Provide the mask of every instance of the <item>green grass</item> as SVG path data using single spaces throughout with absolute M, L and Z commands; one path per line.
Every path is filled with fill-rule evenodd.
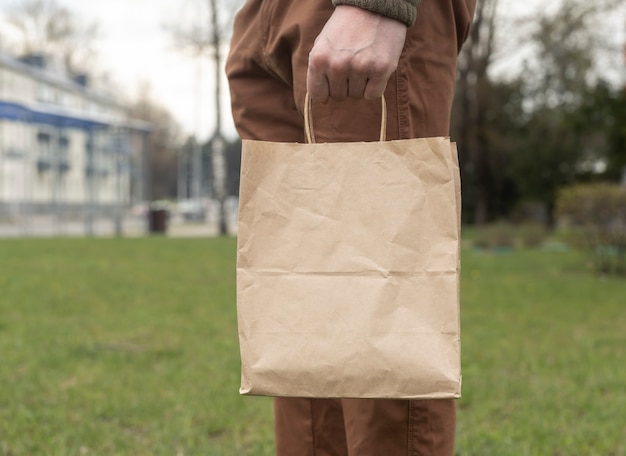
M 596 278 L 586 272 L 575 254 L 522 251 L 507 255 L 487 255 L 466 251 L 462 281 L 463 398 L 459 404 L 458 453 L 464 455 L 626 455 L 626 281 Z
M 211 455 L 270 454 L 272 444 L 271 401 L 263 398 L 244 399 L 238 395 L 239 367 L 235 311 L 234 240 L 210 239 L 144 239 L 81 240 L 77 239 L 0 241 L 0 455 Z
M 33 239 L 0 241 L 0 455 L 240 455 L 263 456 L 273 454 L 271 399 L 238 396 L 239 368 L 235 307 L 235 239 Z M 523 250 L 501 255 L 479 253 L 468 249 L 464 252 L 462 283 L 463 398 L 459 402 L 457 450 L 458 455 L 503 456 L 626 455 L 626 281 L 591 276 L 574 253 Z

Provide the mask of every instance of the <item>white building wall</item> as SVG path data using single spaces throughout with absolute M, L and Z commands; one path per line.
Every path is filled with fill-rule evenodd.
M 0 200 L 23 202 L 29 199 L 29 189 L 28 182 L 31 177 L 30 169 L 31 161 L 29 146 L 29 127 L 21 122 L 14 121 L 0 120 Z
M 66 192 L 67 200 L 73 203 L 83 203 L 87 201 L 86 180 L 86 148 L 87 140 L 85 132 L 77 130 L 69 130 L 67 134 L 69 141 L 68 159 L 69 163 L 69 169 L 65 174 L 67 194 Z
M 121 147 L 112 138 L 121 131 L 128 131 L 124 109 L 76 84 L 45 76 L 40 69 L 30 69 L 21 64 L 6 64 L 6 58 L 0 55 L 0 103 L 20 105 L 28 114 L 33 108 L 36 112 L 49 113 L 52 119 L 58 113 L 60 119 L 77 119 L 82 126 L 52 125 L 31 120 L 24 121 L 0 117 L 0 208 L 27 206 L 37 207 L 54 206 L 92 207 L 102 205 L 113 205 L 130 201 L 130 166 L 131 146 L 126 145 L 122 154 L 115 149 Z M 133 138 L 121 141 L 135 147 L 140 143 Z M 123 172 L 118 176 L 118 161 L 121 161 Z

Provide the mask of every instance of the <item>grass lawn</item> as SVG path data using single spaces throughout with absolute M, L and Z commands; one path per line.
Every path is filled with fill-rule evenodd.
M 0 455 L 192 455 L 273 455 L 271 399 L 238 396 L 239 368 L 235 307 L 235 239 L 44 239 L 0 240 Z M 501 456 L 626 455 L 626 280 L 595 278 L 584 270 L 573 253 L 528 251 L 496 255 L 464 251 L 462 289 L 464 398 L 460 400 L 457 447 L 460 455 Z

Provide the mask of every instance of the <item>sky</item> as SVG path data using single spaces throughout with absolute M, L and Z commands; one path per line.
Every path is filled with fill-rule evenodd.
M 147 83 L 153 98 L 168 108 L 187 134 L 195 134 L 202 140 L 207 139 L 214 132 L 214 122 L 212 97 L 214 89 L 213 77 L 214 69 L 207 57 L 198 60 L 183 50 L 177 49 L 167 28 L 178 21 L 184 20 L 195 12 L 195 0 L 108 0 L 102 1 L 58 0 L 62 4 L 74 11 L 87 21 L 99 22 L 102 38 L 97 45 L 103 67 L 131 97 L 136 97 L 141 87 Z M 236 136 L 230 113 L 228 91 L 224 90 L 222 99 L 224 131 L 229 136 Z M 227 87 L 224 77 L 222 87 Z
M 214 117 L 211 110 L 214 85 L 213 77 L 214 71 L 207 58 L 202 66 L 191 56 L 174 47 L 172 36 L 166 31 L 166 26 L 187 18 L 196 11 L 197 0 L 109 0 L 99 1 L 77 0 L 56 0 L 59 4 L 64 5 L 74 12 L 79 20 L 90 23 L 95 21 L 99 25 L 100 39 L 96 42 L 98 69 L 109 75 L 126 97 L 136 97 L 142 86 L 149 85 L 152 98 L 169 109 L 187 134 L 195 134 L 203 140 L 210 136 L 214 129 Z M 531 15 L 538 8 L 545 8 L 545 0 L 501 0 L 500 10 L 505 21 L 518 15 Z M 224 132 L 232 138 L 236 135 L 230 114 L 227 89 L 222 91 Z M 615 31 L 618 42 L 625 42 L 626 11 L 622 11 L 613 18 L 615 22 L 610 28 Z M 23 0 L 0 0 L 0 9 L 4 9 Z M 244 0 L 229 0 L 240 3 Z M 224 78 L 223 87 L 228 87 Z

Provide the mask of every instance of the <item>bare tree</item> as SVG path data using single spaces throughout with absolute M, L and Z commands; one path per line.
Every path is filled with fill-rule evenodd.
M 73 73 L 82 72 L 89 63 L 93 56 L 93 44 L 98 36 L 98 23 L 83 23 L 67 8 L 58 4 L 55 0 L 26 0 L 7 11 L 7 21 L 17 29 L 21 37 L 19 45 L 19 52 L 23 54 L 40 54 L 56 56 L 61 58 L 67 70 Z
M 222 106 L 221 102 L 222 84 L 222 52 L 230 35 L 232 21 L 236 7 L 240 4 L 240 0 L 190 0 L 194 8 L 192 17 L 182 18 L 178 24 L 168 27 L 178 49 L 189 52 L 198 59 L 207 56 L 212 59 L 214 67 L 214 97 L 215 129 L 210 141 L 213 176 L 213 189 L 221 207 L 219 224 L 221 234 L 226 234 L 227 230 L 224 211 L 224 202 L 228 186 L 227 177 L 227 167 L 225 149 L 226 145 L 222 130 Z M 202 174 L 200 168 L 202 161 L 201 148 L 197 147 L 194 152 L 194 179 L 195 197 L 200 197 L 201 187 L 200 181 Z M 201 79 L 198 73 L 196 78 Z
M 583 145 L 569 124 L 568 115 L 577 108 L 588 89 L 607 69 L 598 63 L 598 57 L 609 47 L 601 24 L 606 24 L 606 13 L 623 4 L 623 0 L 566 0 L 555 3 L 527 17 L 507 18 L 501 0 L 483 0 L 478 3 L 471 35 L 459 59 L 457 95 L 453 120 L 453 133 L 461 145 L 461 160 L 465 192 L 464 203 L 475 224 L 483 224 L 493 219 L 494 215 L 505 215 L 502 205 L 513 201 L 502 197 L 505 192 L 544 203 L 549 212 L 556 187 L 572 180 Z M 502 71 L 502 63 L 512 63 L 504 72 L 496 73 L 498 65 Z
M 534 58 L 527 61 L 525 70 L 528 88 L 527 95 L 536 106 L 548 107 L 580 104 L 585 89 L 599 80 L 603 79 L 607 69 L 605 64 L 600 63 L 603 56 L 609 54 L 608 60 L 614 60 L 614 56 L 620 54 L 613 36 L 607 36 L 603 27 L 609 14 L 614 14 L 621 7 L 624 12 L 623 0 L 596 0 L 592 2 L 584 0 L 570 0 L 561 3 L 553 14 L 545 14 L 536 21 L 531 36 L 535 47 Z
M 463 170 L 470 176 L 475 188 L 474 203 L 474 222 L 478 224 L 487 222 L 489 203 L 489 190 L 491 178 L 491 171 L 487 154 L 485 130 L 487 121 L 483 107 L 489 97 L 490 83 L 489 69 L 494 60 L 496 33 L 498 0 L 484 0 L 478 2 L 474 22 L 467 42 L 459 59 L 458 70 L 458 86 L 455 113 L 457 135 L 463 149 L 462 160 Z
M 233 15 L 242 0 L 188 0 L 187 14 L 179 19 L 177 23 L 165 26 L 173 39 L 176 48 L 183 52 L 189 53 L 195 57 L 208 57 L 214 62 L 214 101 L 216 121 L 215 131 L 220 134 L 222 129 L 220 96 L 222 92 L 221 79 L 223 57 L 222 52 L 230 36 Z

